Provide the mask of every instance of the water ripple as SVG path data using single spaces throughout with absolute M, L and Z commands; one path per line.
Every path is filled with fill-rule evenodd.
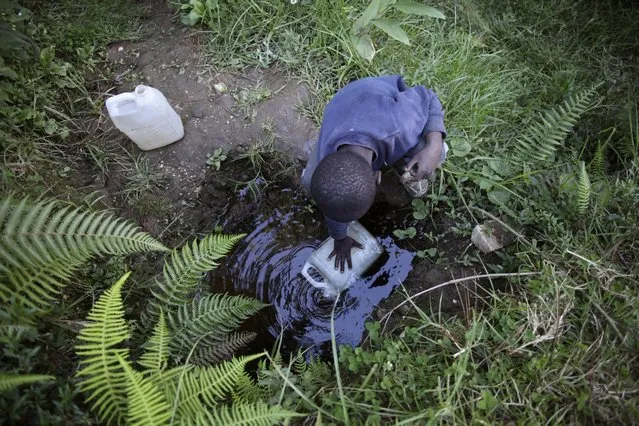
M 285 345 L 292 349 L 296 346 L 311 348 L 313 353 L 322 352 L 330 343 L 331 336 L 330 321 L 334 301 L 323 297 L 322 291 L 314 288 L 301 275 L 302 267 L 310 255 L 322 241 L 309 235 L 312 230 L 307 221 L 299 220 L 299 210 L 284 214 L 277 210 L 266 218 L 264 214 L 255 221 L 253 230 L 238 247 L 233 256 L 228 261 L 230 276 L 225 287 L 233 293 L 248 294 L 272 305 L 273 309 L 262 312 L 254 323 L 274 339 L 282 335 Z M 390 236 L 379 238 L 385 252 L 364 276 L 342 293 L 335 309 L 335 331 L 338 344 L 358 345 L 364 332 L 364 324 L 378 304 L 389 295 L 394 287 L 405 280 L 410 270 L 414 253 L 398 248 Z M 321 233 L 321 225 L 313 227 Z

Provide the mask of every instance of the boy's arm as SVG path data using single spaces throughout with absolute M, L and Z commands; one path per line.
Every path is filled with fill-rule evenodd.
M 429 133 L 436 132 L 440 133 L 441 139 L 445 139 L 446 135 L 446 131 L 444 123 L 444 110 L 436 93 L 431 89 L 426 89 L 422 87 L 425 93 L 424 99 L 425 103 L 424 108 L 428 108 L 428 118 L 423 133 L 427 138 Z
M 345 238 L 347 234 L 348 223 L 344 223 L 333 220 L 326 216 L 325 215 L 325 220 L 327 225 L 330 237 L 334 238 L 336 240 L 340 240 Z
M 446 136 L 446 131 L 444 123 L 444 110 L 436 93 L 431 89 L 427 89 L 423 86 L 416 86 L 411 89 L 417 92 L 421 100 L 422 110 L 428 116 L 422 132 L 422 137 L 426 138 L 426 145 L 422 150 L 415 154 L 411 160 L 407 165 L 406 170 L 410 171 L 417 179 L 421 179 L 433 173 L 441 161 L 441 157 L 443 148 L 443 140 Z
M 351 248 L 357 248 L 362 249 L 363 247 L 359 242 L 347 236 L 348 223 L 344 223 L 333 220 L 325 216 L 325 219 L 329 230 L 329 234 L 334 240 L 334 245 L 333 250 L 329 255 L 328 260 L 335 258 L 335 269 L 344 272 L 346 265 L 350 270 L 352 267 Z
M 425 134 L 426 143 L 425 147 L 414 155 L 406 166 L 406 170 L 410 172 L 415 178 L 420 179 L 431 175 L 437 168 L 441 162 L 443 147 L 443 136 L 441 132 L 433 131 Z

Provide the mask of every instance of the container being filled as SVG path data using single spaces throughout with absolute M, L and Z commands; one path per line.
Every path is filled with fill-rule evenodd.
M 122 93 L 106 100 L 106 106 L 109 114 L 115 126 L 129 137 L 142 150 L 152 150 L 172 143 L 184 137 L 184 128 L 180 117 L 170 105 L 163 94 L 158 90 L 148 86 L 138 85 L 133 92 Z
M 326 297 L 333 298 L 347 288 L 365 272 L 379 257 L 383 251 L 382 247 L 378 242 L 358 221 L 349 223 L 347 235 L 362 245 L 362 249 L 353 248 L 351 251 L 352 269 L 345 268 L 344 273 L 335 268 L 335 259 L 327 260 L 334 247 L 333 238 L 328 238 L 314 251 L 306 262 L 301 272 L 311 285 L 323 291 Z

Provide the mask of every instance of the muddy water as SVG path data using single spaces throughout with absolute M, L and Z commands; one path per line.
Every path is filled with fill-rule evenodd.
M 227 260 L 225 271 L 221 274 L 216 274 L 215 290 L 238 294 L 250 295 L 272 305 L 248 323 L 248 328 L 259 333 L 255 345 L 269 349 L 280 335 L 285 350 L 295 350 L 299 347 L 309 348 L 311 353 L 321 355 L 330 349 L 331 332 L 330 321 L 334 301 L 323 297 L 322 292 L 311 286 L 300 274 L 306 260 L 327 235 L 318 213 L 310 209 L 304 196 L 288 193 L 279 195 L 290 198 L 287 202 L 261 203 L 252 207 L 256 212 L 251 223 L 244 226 L 242 231 L 249 234 Z M 377 232 L 376 217 L 364 218 L 362 222 L 378 239 L 384 248 L 384 253 L 365 275 L 341 294 L 335 309 L 335 333 L 338 344 L 358 345 L 365 331 L 364 325 L 377 305 L 390 294 L 393 289 L 405 280 L 412 268 L 413 252 L 397 247 L 392 237 Z M 276 207 L 288 204 L 286 208 Z

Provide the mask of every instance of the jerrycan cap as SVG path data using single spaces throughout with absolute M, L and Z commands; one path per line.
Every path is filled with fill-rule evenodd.
M 143 85 L 139 85 L 135 87 L 134 93 L 138 96 L 144 96 L 147 94 L 148 90 L 147 86 Z

